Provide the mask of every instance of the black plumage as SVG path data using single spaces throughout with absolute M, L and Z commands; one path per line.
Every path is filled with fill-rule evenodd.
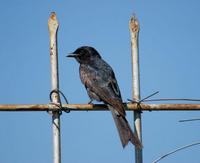
M 72 54 L 68 55 L 68 57 L 74 57 L 80 64 L 79 72 L 80 74 L 80 78 L 86 89 L 89 96 L 91 100 L 103 101 L 104 103 L 108 105 L 108 107 L 112 114 L 115 123 L 118 130 L 121 142 L 123 147 L 127 145 L 129 141 L 137 147 L 135 148 L 142 148 L 142 145 L 137 137 L 132 131 L 125 117 L 126 115 L 125 111 L 125 107 L 123 104 L 120 91 L 116 80 L 115 75 L 111 67 L 102 59 L 100 55 L 93 47 L 84 46 L 75 50 Z

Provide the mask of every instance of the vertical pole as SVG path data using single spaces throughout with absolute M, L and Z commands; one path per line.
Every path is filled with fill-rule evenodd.
M 132 62 L 132 96 L 133 100 L 140 100 L 140 83 L 139 64 L 138 45 L 139 26 L 139 23 L 137 19 L 133 16 L 130 21 L 129 25 L 131 37 L 131 44 Z M 136 133 L 140 141 L 142 142 L 142 137 L 141 118 L 141 113 L 138 111 L 134 111 L 135 133 Z M 142 153 L 142 149 L 135 149 L 135 163 L 141 163 L 143 162 Z
M 58 62 L 57 45 L 57 38 L 58 22 L 56 16 L 57 15 L 53 12 L 52 12 L 48 21 L 48 25 L 50 36 L 50 53 L 51 71 L 51 80 L 52 90 L 58 90 L 59 88 L 58 66 Z M 53 111 L 52 114 L 52 121 L 53 139 L 53 162 L 56 163 L 61 163 L 61 156 L 60 137 L 60 115 L 59 111 Z M 60 100 L 59 93 L 55 91 L 55 92 L 52 93 L 52 102 L 55 103 L 60 103 Z

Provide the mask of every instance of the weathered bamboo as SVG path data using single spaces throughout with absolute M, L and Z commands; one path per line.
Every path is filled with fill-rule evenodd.
M 129 25 L 131 37 L 131 45 L 132 63 L 132 94 L 133 100 L 139 101 L 140 99 L 140 80 L 139 67 L 139 63 L 138 44 L 139 26 L 139 24 L 136 18 L 133 16 L 130 21 Z M 140 111 L 134 111 L 134 118 L 135 126 L 134 124 L 135 132 L 142 143 L 142 130 L 141 119 L 141 115 Z M 143 162 L 142 153 L 142 149 L 136 149 L 135 147 L 135 162 L 137 163 L 141 163 Z
M 51 80 L 52 90 L 58 90 L 59 88 L 58 66 L 58 62 L 57 45 L 57 35 L 58 27 L 59 25 L 56 16 L 57 15 L 53 12 L 52 12 L 48 21 L 48 25 L 50 36 L 50 52 L 51 70 Z M 56 163 L 61 163 L 61 152 L 60 133 L 60 112 L 58 111 L 52 111 L 52 121 L 53 139 L 53 162 Z M 52 93 L 52 103 L 60 103 L 60 100 L 59 93 L 55 91 L 55 92 Z M 54 108 L 54 105 L 52 105 L 52 108 Z
M 200 111 L 200 104 L 140 104 L 141 110 L 142 111 Z M 51 105 L 47 104 L 32 104 L 14 105 L 6 104 L 4 105 L 0 105 L 0 111 L 49 111 L 56 110 L 53 108 L 49 106 Z M 63 110 L 78 111 L 108 111 L 108 109 L 106 105 L 102 104 L 63 104 Z M 136 104 L 127 104 L 127 111 L 134 111 L 138 110 L 138 108 Z

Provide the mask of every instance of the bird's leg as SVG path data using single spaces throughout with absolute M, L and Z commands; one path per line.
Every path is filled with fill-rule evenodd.
M 93 99 L 89 99 L 91 100 L 87 103 L 89 104 L 93 104 L 92 101 L 93 103 Z

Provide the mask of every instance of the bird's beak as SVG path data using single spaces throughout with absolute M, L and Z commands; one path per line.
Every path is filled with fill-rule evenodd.
M 65 57 L 77 58 L 76 57 L 77 55 L 72 53 L 70 53 L 70 54 Z

